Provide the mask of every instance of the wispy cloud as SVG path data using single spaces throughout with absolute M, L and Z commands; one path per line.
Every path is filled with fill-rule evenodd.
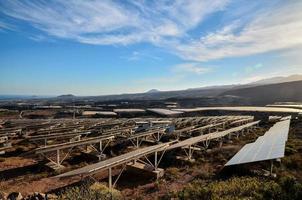
M 69 39 L 84 43 L 98 45 L 126 45 L 135 43 L 146 42 L 164 48 L 186 60 L 200 62 L 231 57 L 246 56 L 261 53 L 292 48 L 298 45 L 302 45 L 302 1 L 296 1 L 292 0 L 284 1 L 261 8 L 263 1 L 257 1 L 248 6 L 241 0 L 241 7 L 229 7 L 236 0 L 201 0 L 151 1 L 138 0 L 130 1 L 88 0 L 84 1 L 72 0 L 68 1 L 50 0 L 24 0 L 6 1 L 2 0 L 0 4 L 0 12 L 14 19 L 21 20 L 28 23 L 48 36 Z M 215 31 L 200 34 L 197 40 L 198 31 L 192 37 L 191 31 L 195 29 L 212 14 L 227 9 L 226 13 L 235 13 L 236 18 L 226 22 Z
M 0 31 L 3 30 L 10 30 L 15 31 L 16 30 L 16 26 L 15 28 L 14 26 L 9 24 L 2 21 L 0 21 Z
M 241 79 L 238 83 L 242 84 L 249 83 L 257 81 L 264 79 L 273 78 L 271 77 L 288 76 L 297 74 L 301 74 L 302 72 L 301 66 L 277 66 L 279 67 L 275 69 L 270 71 L 269 73 L 266 71 L 260 71 L 256 72 L 253 74 L 248 76 Z
M 212 71 L 212 69 L 211 68 L 202 66 L 200 63 L 194 62 L 190 62 L 188 63 L 184 63 L 176 65 L 170 67 L 170 72 L 169 70 L 168 75 L 159 75 L 152 77 L 145 77 L 141 79 L 134 80 L 133 83 L 141 86 L 145 86 L 148 88 L 159 88 L 164 89 L 162 88 L 168 87 L 165 89 L 175 89 L 175 85 L 179 85 L 181 86 L 177 88 L 179 89 L 187 89 L 185 88 L 189 86 L 185 84 L 188 83 L 188 78 L 194 76 L 200 77 L 201 76 Z
M 181 56 L 185 59 L 199 61 L 205 61 L 222 58 L 244 56 L 290 48 L 300 45 L 302 45 L 302 11 L 301 13 L 302 5 L 302 1 L 287 1 L 281 6 L 272 8 L 268 10 L 263 10 L 261 13 L 246 24 L 238 24 L 238 20 L 233 24 L 224 26 L 223 28 L 215 32 L 210 33 L 200 38 L 199 40 L 195 40 L 188 43 L 174 43 L 172 46 L 178 53 Z
M 56 37 L 72 39 L 84 43 L 103 45 L 120 44 L 125 45 L 145 41 L 157 44 L 166 38 L 183 36 L 186 32 L 199 24 L 204 18 L 207 15 L 223 8 L 229 0 L 203 0 L 205 1 L 193 0 L 189 1 L 181 0 L 173 2 L 165 1 L 125 1 L 118 3 L 115 1 L 104 0 L 100 1 L 94 0 L 81 1 L 73 0 L 69 1 L 47 0 L 24 0 L 22 1 L 1 1 L 2 12 L 8 16 L 28 22 L 36 28 L 48 34 Z
M 120 57 L 129 61 L 137 61 L 145 58 L 155 60 L 162 60 L 162 58 L 157 56 L 152 55 L 152 54 L 141 51 L 134 51 L 130 54 L 131 55 L 125 56 Z
M 204 67 L 199 64 L 199 63 L 192 62 L 190 63 L 185 63 L 177 65 L 172 68 L 172 71 L 176 73 L 187 73 L 199 75 L 207 73 L 210 71 L 210 68 Z
M 34 36 L 29 36 L 30 39 L 37 42 L 44 42 L 45 41 L 49 42 L 53 42 L 54 40 L 50 38 L 43 35 L 32 35 Z
M 259 64 L 254 64 L 256 65 L 246 67 L 245 70 L 246 73 L 250 73 L 260 69 L 264 66 L 263 65 L 262 63 L 257 63 Z

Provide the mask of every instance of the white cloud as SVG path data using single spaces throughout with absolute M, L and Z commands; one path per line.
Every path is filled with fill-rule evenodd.
M 187 43 L 175 43 L 171 45 L 171 48 L 175 49 L 179 55 L 185 59 L 197 61 L 205 61 L 229 57 L 244 56 L 272 51 L 280 50 L 294 47 L 302 44 L 302 11 L 301 13 L 302 5 L 302 1 L 286 1 L 287 4 L 280 7 L 264 11 L 250 22 L 246 24 L 241 24 L 239 28 L 237 23 L 226 26 L 216 32 L 210 33 L 203 37 L 199 40 L 195 40 Z
M 258 70 L 262 68 L 263 66 L 263 64 L 262 63 L 258 63 L 258 64 L 251 66 L 246 67 L 245 70 L 246 73 L 250 73 Z
M 129 61 L 137 61 L 145 58 L 151 60 L 162 60 L 162 58 L 151 54 L 150 52 L 138 51 L 133 51 L 130 55 L 124 56 L 122 56 L 120 57 Z
M 228 5 L 236 4 L 234 0 L 196 0 L 156 1 L 151 0 L 147 1 L 141 0 L 126 1 L 92 0 L 81 1 L 77 0 L 64 1 L 56 0 L 21 0 L 0 2 L 1 8 L 0 12 L 12 18 L 24 21 L 48 35 L 60 38 L 70 39 L 83 43 L 98 45 L 126 45 L 135 43 L 146 42 L 164 48 L 186 60 L 200 62 L 231 57 L 245 56 L 290 48 L 294 48 L 298 45 L 302 45 L 302 1 L 289 0 L 261 8 L 261 1 L 246 6 L 242 0 L 240 7 L 233 7 Z M 194 38 L 190 33 L 212 14 L 222 10 L 231 13 L 235 13 L 237 19 L 220 23 L 220 27 L 216 31 L 208 32 L 196 40 L 196 31 Z M 4 26 L 0 24 L 0 28 Z
M 211 70 L 210 69 L 205 67 L 199 65 L 201 64 L 197 63 L 191 62 L 193 63 L 187 63 L 179 64 L 175 66 L 172 68 L 173 72 L 178 73 L 191 73 L 199 75 L 206 73 L 207 73 Z
M 29 23 L 36 28 L 52 36 L 75 40 L 79 42 L 100 45 L 122 44 L 123 45 L 140 42 L 150 42 L 154 44 L 159 44 L 166 38 L 183 36 L 187 31 L 196 26 L 203 20 L 205 16 L 223 8 L 227 4 L 228 0 L 193 0 L 189 1 L 185 0 L 172 1 L 123 1 L 119 3 L 115 1 L 104 0 L 100 1 L 96 0 L 90 0 L 80 1 L 76 0 L 66 1 L 53 0 L 49 1 L 39 0 L 34 1 L 30 0 L 16 1 L 5 1 L 1 2 L 1 12 L 13 18 L 25 21 Z
M 280 66 L 280 65 L 274 69 L 269 69 L 269 71 L 262 69 L 264 70 L 255 71 L 253 74 L 246 77 L 244 77 L 237 83 L 244 84 L 249 83 L 257 81 L 264 79 L 273 78 L 271 77 L 288 76 L 298 74 L 302 74 L 302 70 L 301 66 Z
M 5 30 L 9 30 L 16 31 L 16 27 L 14 27 L 14 26 L 9 24 L 2 21 L 0 21 L 0 31 Z
M 142 79 L 134 80 L 133 83 L 140 86 L 144 86 L 147 88 L 159 88 L 162 90 L 175 90 L 177 85 L 177 89 L 186 89 L 190 87 L 194 87 L 191 85 L 191 83 L 189 79 L 194 75 L 199 76 L 199 77 L 204 74 L 212 71 L 213 70 L 207 67 L 203 67 L 200 63 L 193 62 L 189 62 L 191 63 L 183 63 L 172 66 L 168 75 L 159 75 L 152 77 L 145 77 Z

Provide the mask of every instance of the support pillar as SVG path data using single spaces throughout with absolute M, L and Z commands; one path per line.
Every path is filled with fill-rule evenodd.
M 270 176 L 274 175 L 273 174 L 273 160 L 271 160 L 270 163 Z
M 219 141 L 219 148 L 221 148 L 223 143 L 223 140 L 221 138 Z
M 191 161 L 192 157 L 192 149 L 190 145 L 189 147 L 188 156 L 188 160 Z
M 108 170 L 108 185 L 109 189 L 112 189 L 112 170 L 111 166 Z
M 57 149 L 57 160 L 56 160 L 58 165 L 60 165 L 60 151 L 61 150 Z
M 103 152 L 102 141 L 100 141 L 99 146 L 100 153 L 101 152 Z
M 155 169 L 153 170 L 157 170 L 158 163 L 157 156 L 158 156 L 158 152 L 155 152 L 155 156 L 154 167 Z

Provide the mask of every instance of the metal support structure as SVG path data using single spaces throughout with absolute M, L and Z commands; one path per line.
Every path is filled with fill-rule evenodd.
M 40 153 L 40 154 L 52 163 L 53 163 L 57 166 L 60 167 L 63 161 L 70 155 L 72 151 L 75 147 L 71 147 L 65 155 L 64 153 L 61 159 L 61 153 L 62 153 L 60 149 L 57 149 L 53 152 L 55 152 L 55 160 L 52 158 L 51 158 L 43 153 Z M 103 148 L 102 141 L 100 141 L 100 148 L 96 148 L 95 146 L 91 144 L 92 145 L 86 145 L 86 151 L 90 150 L 88 148 L 89 146 L 93 148 L 95 151 L 100 153 L 100 155 L 103 155 L 103 153 L 106 148 L 111 141 L 112 140 L 108 140 L 108 141 L 104 147 Z
M 210 140 L 207 140 L 203 141 L 203 144 L 206 150 L 209 146 L 210 142 Z
M 122 174 L 126 167 L 126 165 L 124 165 L 119 174 L 118 175 L 118 176 L 114 182 L 113 184 L 113 188 L 114 188 L 117 182 Z
M 112 168 L 110 168 L 112 167 L 108 168 L 108 186 L 111 190 L 112 188 Z
M 157 165 L 158 167 L 157 160 L 158 162 L 157 157 L 158 153 L 157 155 L 158 152 L 155 152 L 155 156 L 154 165 L 154 170 L 157 170 Z
M 102 142 L 103 141 L 100 141 L 99 145 L 99 149 L 101 153 L 103 151 Z
M 58 148 L 56 152 L 57 156 L 57 161 L 56 159 L 57 163 L 55 164 L 60 165 L 60 150 Z
M 245 134 L 244 135 L 245 130 L 244 129 L 241 131 L 241 135 L 244 136 Z
M 273 160 L 270 160 L 270 176 L 274 175 L 273 174 L 273 168 L 274 164 L 273 166 Z
M 240 135 L 240 133 L 238 132 L 236 132 L 236 138 L 238 139 Z
M 219 141 L 219 148 L 222 148 L 223 142 L 223 138 L 220 138 Z
M 189 160 L 193 159 L 192 158 L 193 153 L 194 149 L 193 151 L 190 145 L 189 147 Z
M 188 147 L 188 151 L 187 152 L 184 148 L 184 151 L 187 156 L 189 161 L 193 160 L 192 159 L 192 155 L 193 157 L 194 150 L 191 145 Z

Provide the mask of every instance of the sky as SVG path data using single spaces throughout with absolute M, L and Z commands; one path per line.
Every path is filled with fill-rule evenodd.
M 177 90 L 215 85 L 232 84 L 243 84 L 275 76 L 285 76 L 295 74 L 302 74 L 302 1 L 298 0 L 180 0 L 128 0 L 0 0 L 0 94 L 37 95 L 60 95 L 64 94 L 85 95 L 100 95 L 145 92 L 151 89 L 165 90 Z

